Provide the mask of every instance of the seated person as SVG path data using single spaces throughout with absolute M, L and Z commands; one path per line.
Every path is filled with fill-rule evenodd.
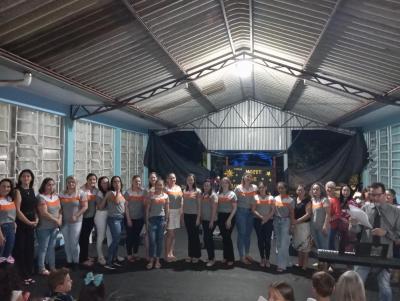
M 52 300 L 57 301 L 74 301 L 74 299 L 71 295 L 67 294 L 71 291 L 72 287 L 72 280 L 70 277 L 69 273 L 69 269 L 65 268 L 62 268 L 51 272 L 48 279 L 50 288 L 51 290 L 51 294 Z
M 312 279 L 313 292 L 315 299 L 313 298 L 308 298 L 307 301 L 330 301 L 330 296 L 332 295 L 335 285 L 335 279 L 328 273 L 324 271 L 320 271 L 313 274 Z
M 279 281 L 272 283 L 269 287 L 268 297 L 268 301 L 293 301 L 295 300 L 293 288 L 290 285 L 283 281 Z

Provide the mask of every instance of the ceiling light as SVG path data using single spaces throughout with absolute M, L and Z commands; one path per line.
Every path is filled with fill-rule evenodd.
M 242 78 L 246 78 L 250 76 L 252 73 L 252 68 L 253 66 L 251 61 L 247 60 L 240 60 L 235 63 L 235 64 L 237 75 Z

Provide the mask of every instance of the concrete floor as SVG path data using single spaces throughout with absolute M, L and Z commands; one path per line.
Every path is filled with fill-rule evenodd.
M 99 266 L 94 266 L 92 270 L 96 273 L 104 273 L 104 278 L 108 300 L 147 300 L 152 301 L 161 300 L 168 301 L 173 300 L 208 301 L 212 300 L 219 301 L 227 300 L 231 301 L 256 300 L 260 295 L 266 297 L 268 285 L 274 281 L 285 280 L 295 289 L 296 300 L 304 300 L 312 295 L 310 278 L 314 270 L 310 269 L 304 272 L 292 267 L 285 274 L 276 274 L 274 265 L 271 269 L 259 269 L 257 262 L 247 267 L 237 262 L 233 268 L 227 268 L 220 263 L 212 268 L 206 268 L 205 263 L 189 264 L 182 259 L 186 257 L 187 243 L 185 229 L 180 229 L 177 234 L 176 254 L 180 261 L 173 263 L 164 263 L 162 269 L 148 271 L 144 268 L 147 263 L 143 260 L 133 263 L 127 263 L 120 269 L 110 272 Z M 82 280 L 87 271 L 82 269 L 71 273 L 74 282 L 72 294 L 77 297 L 82 284 Z M 47 292 L 46 278 L 36 277 L 37 283 L 31 290 L 34 296 L 44 296 Z M 366 285 L 368 300 L 378 300 L 376 282 L 371 276 Z M 258 251 L 255 236 L 253 232 L 251 255 L 258 260 Z M 58 263 L 63 264 L 63 249 L 57 251 Z M 400 300 L 399 288 L 398 286 L 394 288 L 394 300 Z M 216 250 L 216 257 L 219 261 L 222 257 L 222 250 Z M 271 262 L 275 263 L 275 252 L 271 253 Z M 125 255 L 124 247 L 120 246 L 120 255 Z M 334 273 L 336 279 L 345 268 L 341 271 Z M 206 259 L 206 251 L 203 249 L 203 258 Z M 234 242 L 236 242 L 236 235 L 234 231 Z M 94 252 L 94 246 L 91 246 L 91 251 Z M 291 258 L 295 264 L 296 258 Z M 315 261 L 311 260 L 310 265 Z M 235 245 L 235 255 L 237 255 Z

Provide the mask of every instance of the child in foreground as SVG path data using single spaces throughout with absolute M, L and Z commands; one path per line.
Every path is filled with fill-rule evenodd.
M 49 284 L 51 291 L 51 296 L 52 300 L 57 301 L 74 301 L 74 299 L 69 293 L 72 288 L 72 280 L 69 274 L 69 269 L 65 268 L 61 268 L 50 273 L 49 278 Z
M 312 277 L 312 283 L 313 291 L 315 299 L 313 298 L 308 298 L 307 301 L 330 301 L 330 297 L 333 293 L 335 286 L 335 279 L 328 273 L 324 271 L 321 271 L 314 273 Z

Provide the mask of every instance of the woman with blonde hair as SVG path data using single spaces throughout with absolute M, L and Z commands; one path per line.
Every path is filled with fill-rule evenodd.
M 58 195 L 61 205 L 63 220 L 61 231 L 63 235 L 65 243 L 64 247 L 68 265 L 72 267 L 75 265 L 79 264 L 79 254 L 80 250 L 79 245 L 79 239 L 82 226 L 82 219 L 83 213 L 87 210 L 88 206 L 85 193 L 77 188 L 77 179 L 73 176 L 68 176 L 66 179 L 66 187 L 64 191 Z
M 241 184 L 236 187 L 234 191 L 237 197 L 237 203 L 236 222 L 238 235 L 237 240 L 237 246 L 241 262 L 245 264 L 250 264 L 252 260 L 249 254 L 250 252 L 251 235 L 253 227 L 254 220 L 254 216 L 251 210 L 251 204 L 254 203 L 255 198 L 258 189 L 256 185 L 252 184 L 253 177 L 251 173 L 243 173 Z
M 176 259 L 174 254 L 175 238 L 175 229 L 179 229 L 183 213 L 182 209 L 183 205 L 183 195 L 182 190 L 180 186 L 176 185 L 176 177 L 174 173 L 170 173 L 167 177 L 167 184 L 165 187 L 165 191 L 168 196 L 169 200 L 169 215 L 167 218 L 168 221 L 167 226 L 166 240 L 165 247 L 165 257 L 167 262 L 175 261 Z
M 335 288 L 335 294 L 336 300 L 345 301 L 366 301 L 365 288 L 362 280 L 358 274 L 354 271 L 347 271 L 342 274 L 339 278 Z

